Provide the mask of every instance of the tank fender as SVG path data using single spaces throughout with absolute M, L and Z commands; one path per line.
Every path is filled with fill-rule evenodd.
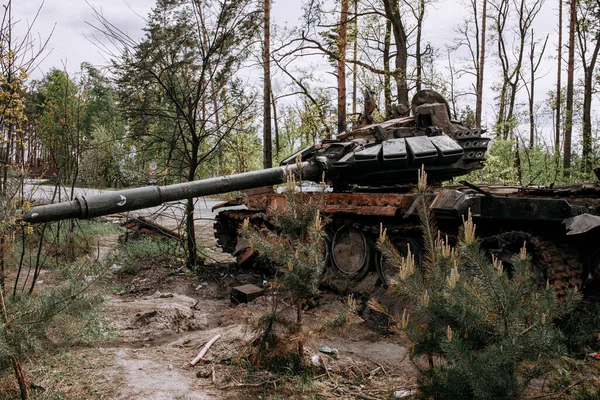
M 585 233 L 590 231 L 596 228 L 600 227 L 600 216 L 589 214 L 583 214 L 573 217 L 562 220 L 566 227 L 567 235 L 577 235 Z
M 469 210 L 471 211 L 473 215 L 478 215 L 480 212 L 479 200 L 480 196 L 453 189 L 442 189 L 437 194 L 430 206 L 431 209 L 437 218 L 442 218 L 459 219 L 467 215 Z
M 211 208 L 211 211 L 214 212 L 222 208 L 233 207 L 243 205 L 245 205 L 244 198 L 235 198 L 237 199 L 233 199 L 223 202 L 221 202 L 215 205 Z

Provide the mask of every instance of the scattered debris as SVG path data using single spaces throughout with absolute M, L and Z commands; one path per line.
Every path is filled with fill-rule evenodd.
M 180 240 L 183 240 L 182 235 L 175 230 L 170 229 L 160 225 L 143 217 L 129 218 L 123 225 L 129 230 L 119 239 L 122 242 L 126 242 L 131 239 L 137 239 L 143 235 L 148 235 L 154 237 L 159 236 L 163 236 Z
M 146 323 L 151 319 L 155 317 L 158 313 L 157 309 L 152 311 L 146 312 L 147 313 L 137 314 L 136 317 L 137 319 L 142 321 Z
M 150 298 L 173 298 L 174 296 L 174 294 L 172 293 L 161 293 L 160 291 L 156 291 Z
M 250 242 L 246 239 L 239 239 L 237 244 L 232 254 L 236 259 L 237 263 L 240 265 L 244 264 L 247 261 L 251 259 L 255 252 Z
M 335 359 L 338 355 L 338 349 L 334 348 L 331 348 L 327 346 L 320 346 L 319 350 L 323 353 L 328 355 Z
M 319 297 L 317 296 L 310 296 L 302 301 L 301 306 L 303 311 L 307 311 L 318 307 L 319 305 Z
M 596 352 L 588 354 L 589 357 L 594 359 L 596 360 L 600 360 L 600 353 L 597 353 Z
M 392 394 L 393 398 L 404 398 L 412 395 L 413 393 L 414 395 L 414 390 L 412 389 L 406 389 L 402 390 L 394 390 Z
M 123 266 L 118 264 L 113 264 L 111 268 L 112 273 L 115 274 L 120 272 L 123 268 Z
M 202 369 L 197 372 L 196 375 L 198 378 L 202 378 L 206 379 L 211 377 L 212 375 L 212 370 L 208 369 Z
M 209 342 L 207 342 L 203 349 L 200 352 L 190 363 L 191 367 L 195 365 L 202 359 L 209 349 L 221 336 L 222 335 L 218 334 L 212 338 Z
M 264 295 L 265 290 L 255 285 L 251 284 L 245 284 L 247 285 L 238 286 L 233 288 L 230 295 L 231 302 L 237 304 L 244 303 L 248 303 L 261 296 Z
M 320 362 L 320 357 L 317 355 L 313 355 L 311 358 L 312 364 L 317 367 L 321 367 L 322 366 Z

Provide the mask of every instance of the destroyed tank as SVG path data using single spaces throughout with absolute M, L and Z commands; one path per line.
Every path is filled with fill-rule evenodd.
M 470 209 L 483 247 L 510 267 L 510 259 L 525 244 L 533 259 L 534 273 L 540 282 L 550 281 L 559 293 L 569 286 L 582 287 L 598 280 L 600 253 L 597 244 L 600 233 L 600 186 L 596 184 L 544 187 L 475 186 L 463 181 L 461 186 L 441 187 L 441 183 L 483 167 L 489 140 L 482 129 L 469 129 L 451 119 L 448 105 L 441 95 L 431 91 L 420 91 L 411 101 L 412 116 L 402 116 L 379 123 L 369 123 L 300 151 L 283 160 L 279 167 L 165 186 L 150 186 L 78 198 L 69 202 L 34 207 L 22 217 L 26 222 L 37 223 L 72 218 L 88 218 L 151 207 L 177 200 L 244 190 L 244 195 L 219 205 L 215 225 L 215 235 L 220 246 L 244 263 L 253 253 L 247 244 L 238 240 L 237 230 L 246 218 L 255 226 L 269 226 L 273 208 L 285 204 L 286 195 L 273 192 L 273 186 L 285 182 L 289 174 L 294 174 L 300 181 L 328 182 L 328 189 L 322 194 L 321 207 L 329 222 L 326 227 L 326 249 L 328 265 L 341 278 L 358 280 L 374 269 L 385 286 L 395 272 L 375 250 L 374 243 L 381 227 L 385 228 L 391 240 L 402 254 L 409 246 L 420 260 L 421 256 L 421 229 L 415 210 L 415 187 L 419 169 L 424 168 L 431 186 L 431 209 L 442 232 L 453 239 Z M 395 109 L 400 115 L 405 111 L 399 107 Z M 308 192 L 302 184 L 299 190 Z

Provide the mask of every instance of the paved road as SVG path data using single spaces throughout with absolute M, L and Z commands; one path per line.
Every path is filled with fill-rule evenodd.
M 164 204 L 166 205 L 131 212 L 129 213 L 138 216 L 153 216 L 160 215 L 161 219 L 175 223 L 183 219 L 183 212 L 185 205 L 185 201 L 179 201 Z M 54 186 L 44 184 L 43 181 L 32 181 L 27 182 L 25 186 L 25 197 L 46 202 L 50 202 L 54 194 L 55 189 Z M 211 220 L 215 218 L 216 214 L 211 208 L 224 200 L 203 197 L 195 199 L 196 220 Z M 98 195 L 110 190 L 87 188 L 75 188 L 75 196 L 77 197 Z M 71 188 L 62 188 L 60 192 L 61 201 L 65 201 L 70 198 Z M 55 198 L 57 203 L 59 197 L 57 193 Z

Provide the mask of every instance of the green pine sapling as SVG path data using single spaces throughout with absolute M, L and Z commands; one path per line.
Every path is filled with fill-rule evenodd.
M 414 359 L 419 361 L 424 355 L 429 362 L 421 371 L 418 381 L 421 392 L 426 398 L 447 399 L 507 399 L 518 398 L 532 380 L 550 371 L 565 351 L 562 334 L 554 322 L 571 311 L 581 297 L 576 290 L 569 290 L 564 298 L 558 299 L 551 286 L 539 287 L 531 273 L 531 259 L 524 246 L 518 255 L 513 256 L 510 274 L 498 259 L 491 257 L 480 248 L 475 233 L 476 228 L 470 213 L 464 222 L 455 247 L 450 246 L 447 238 L 441 238 L 430 213 L 426 193 L 426 175 L 423 170 L 419 178 L 418 210 L 422 225 L 424 244 L 423 268 L 416 267 L 413 254 L 401 257 L 383 230 L 378 241 L 378 247 L 386 259 L 398 265 L 398 275 L 389 287 L 391 291 L 410 300 L 424 316 L 414 323 L 407 311 L 393 319 L 413 343 Z M 372 307 L 385 312 L 382 306 L 373 301 Z
M 321 193 L 296 193 L 298 186 L 295 178 L 291 173 L 288 179 L 284 205 L 270 209 L 273 229 L 264 228 L 259 230 L 249 226 L 248 220 L 244 223 L 241 232 L 243 237 L 251 243 L 253 248 L 271 260 L 279 267 L 274 290 L 277 294 L 273 296 L 272 311 L 261 319 L 258 347 L 262 357 L 276 348 L 279 341 L 276 333 L 276 326 L 284 326 L 287 333 L 286 343 L 297 343 L 297 361 L 302 361 L 303 352 L 302 317 L 302 304 L 305 299 L 316 294 L 319 279 L 322 273 L 325 263 L 323 222 L 318 208 L 323 197 Z M 289 309 L 281 308 L 280 298 L 288 293 L 295 310 L 295 321 L 289 321 L 284 317 Z

